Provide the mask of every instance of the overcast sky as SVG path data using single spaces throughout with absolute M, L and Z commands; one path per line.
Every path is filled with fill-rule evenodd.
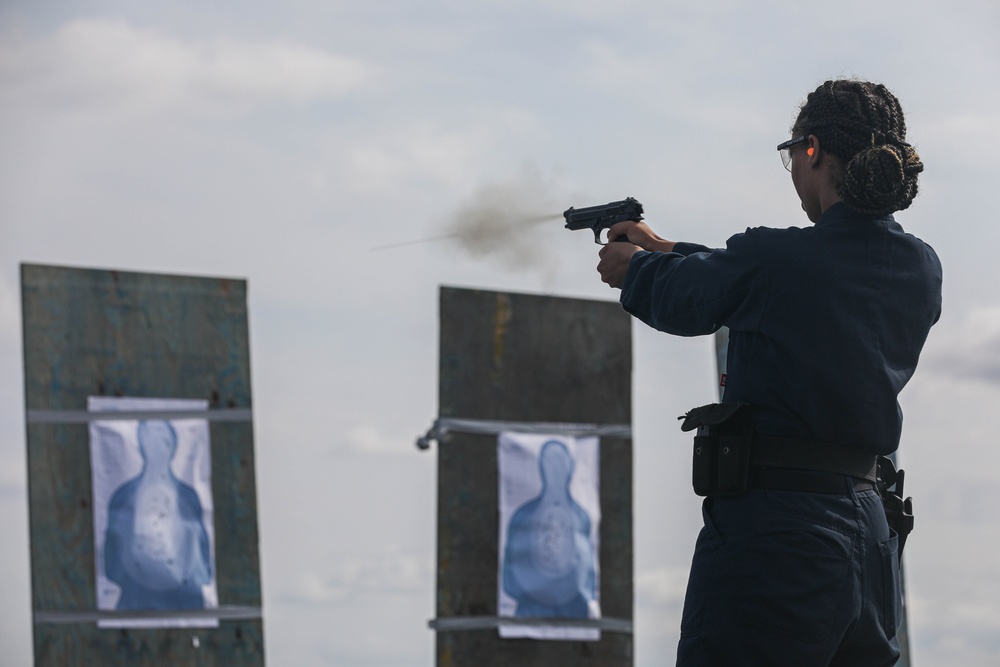
M 945 311 L 901 400 L 906 418 L 900 455 L 918 517 L 905 554 L 913 660 L 916 665 L 1000 665 L 1000 578 L 997 573 L 1000 448 L 995 446 L 1000 388 L 999 228 L 992 199 L 1000 179 L 1000 5 L 993 0 L 851 0 L 837 3 L 635 0 L 450 0 L 359 2 L 312 0 L 149 3 L 3 0 L 0 4 L 0 533 L 0 652 L 6 665 L 29 665 L 32 652 L 18 264 L 24 262 L 248 279 L 267 661 L 272 665 L 389 667 L 433 664 L 435 572 L 435 451 L 419 453 L 412 444 L 437 414 L 437 297 L 440 284 L 614 301 L 618 295 L 599 282 L 592 237 L 563 230 L 559 219 L 525 228 L 475 227 L 486 206 L 537 215 L 634 196 L 644 204 L 648 221 L 664 237 L 716 245 L 749 226 L 809 225 L 776 152 L 806 94 L 827 78 L 855 76 L 884 82 L 901 97 L 911 140 L 927 165 L 914 206 L 897 219 L 937 249 L 945 266 Z M 636 665 L 672 664 L 688 567 L 700 520 L 698 499 L 690 492 L 688 445 L 675 416 L 715 398 L 712 340 L 670 338 L 634 324 Z M 391 244 L 439 237 L 443 240 L 385 248 Z

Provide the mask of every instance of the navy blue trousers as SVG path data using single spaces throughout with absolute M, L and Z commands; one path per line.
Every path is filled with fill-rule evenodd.
M 844 477 L 844 493 L 814 493 L 753 489 L 740 496 L 706 498 L 703 507 L 704 525 L 697 542 L 684 605 L 677 667 L 829 667 L 893 666 L 899 657 L 896 633 L 900 620 L 900 595 L 897 538 L 888 528 L 880 498 L 874 490 L 855 491 L 852 479 Z

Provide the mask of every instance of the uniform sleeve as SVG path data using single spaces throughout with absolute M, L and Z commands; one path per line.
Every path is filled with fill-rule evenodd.
M 620 301 L 625 310 L 651 327 L 674 335 L 691 336 L 711 334 L 724 325 L 740 330 L 756 330 L 766 306 L 768 279 L 760 249 L 761 244 L 753 229 L 729 239 L 726 248 L 713 250 L 693 244 L 676 244 L 675 252 L 665 253 L 642 251 L 633 255 L 622 289 Z
M 703 245 L 685 242 L 677 242 L 674 246 L 673 252 L 679 254 L 686 256 L 699 252 L 706 252 L 704 253 L 712 252 L 713 249 Z

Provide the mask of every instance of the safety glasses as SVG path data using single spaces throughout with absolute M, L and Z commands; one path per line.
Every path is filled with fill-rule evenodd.
M 798 144 L 808 141 L 808 136 L 801 136 L 789 140 L 782 143 L 777 146 L 784 167 L 789 171 L 791 171 L 791 161 L 790 148 Z

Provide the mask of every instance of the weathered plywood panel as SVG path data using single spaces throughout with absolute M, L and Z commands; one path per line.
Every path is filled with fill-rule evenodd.
M 616 303 L 461 289 L 444 287 L 440 296 L 440 343 L 439 412 L 441 417 L 506 421 L 631 424 L 631 321 Z M 498 477 L 495 436 L 452 433 L 439 443 L 437 618 L 497 615 Z M 631 666 L 632 662 L 632 634 L 604 631 L 599 642 L 500 639 L 495 628 L 483 630 L 437 631 L 437 664 L 442 667 L 520 665 Z M 630 439 L 601 438 L 601 523 L 600 546 L 602 615 L 608 618 L 633 619 L 632 448 Z
M 245 281 L 29 265 L 22 265 L 22 289 L 26 408 L 28 413 L 86 411 L 88 395 L 206 399 L 211 410 L 252 408 Z M 223 621 L 217 630 L 187 629 L 99 630 L 94 622 L 62 623 L 38 622 L 54 613 L 86 613 L 96 609 L 91 473 L 87 424 L 28 420 L 27 448 L 36 665 L 194 664 L 201 665 L 263 665 L 263 626 L 259 619 Z M 260 608 L 261 598 L 252 422 L 210 422 L 217 584 L 220 607 Z

